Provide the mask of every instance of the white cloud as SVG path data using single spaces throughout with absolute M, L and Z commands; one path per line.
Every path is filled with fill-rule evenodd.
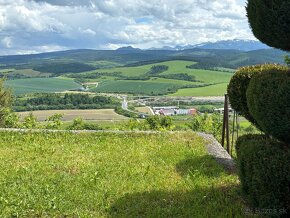
M 252 39 L 253 37 L 248 26 L 244 8 L 245 2 L 241 0 L 184 0 L 180 1 L 172 0 L 99 0 L 34 0 L 0 0 L 0 30 L 1 50 L 2 54 L 22 53 L 26 50 L 34 53 L 62 48 L 70 49 L 81 48 L 115 48 L 121 45 L 132 45 L 137 47 L 146 48 L 156 46 L 195 44 L 203 42 L 237 38 Z

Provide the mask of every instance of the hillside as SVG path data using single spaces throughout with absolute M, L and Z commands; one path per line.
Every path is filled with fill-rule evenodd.
M 191 61 L 179 61 L 168 61 L 134 67 L 121 67 L 109 69 L 99 69 L 95 71 L 79 74 L 73 74 L 67 75 L 73 78 L 83 79 L 88 82 L 98 82 L 98 87 L 91 87 L 91 91 L 104 93 L 127 93 L 137 95 L 164 95 L 177 92 L 180 89 L 186 88 L 187 89 L 194 89 L 198 87 L 204 87 L 205 91 L 204 96 L 215 94 L 216 95 L 223 95 L 225 92 L 227 83 L 228 83 L 233 73 L 209 70 L 191 69 L 186 67 L 196 63 Z M 207 93 L 205 88 L 217 84 L 222 84 L 223 84 L 216 93 Z M 167 69 L 153 75 L 148 75 L 153 66 L 163 66 Z M 192 92 L 187 92 L 187 96 L 191 96 Z M 192 81 L 188 79 L 192 77 Z
M 268 49 L 247 51 L 220 49 L 207 49 L 197 48 L 181 50 L 143 50 L 131 47 L 125 47 L 115 50 L 75 50 L 28 55 L 8 56 L 4 56 L 0 57 L 0 77 L 9 79 L 5 84 L 12 88 L 15 94 L 21 94 L 43 92 L 58 92 L 70 90 L 79 90 L 88 83 L 88 87 L 91 91 L 99 93 L 122 93 L 138 95 L 165 95 L 184 96 L 200 95 L 204 96 L 221 95 L 225 93 L 226 87 L 235 69 L 242 66 L 249 65 L 267 63 L 283 63 L 283 56 L 287 53 L 273 49 Z M 153 66 L 166 66 L 166 70 L 155 75 L 149 72 Z
M 104 61 L 108 62 L 109 67 L 113 64 L 124 65 L 138 62 L 151 61 L 170 60 L 174 59 L 189 60 L 198 62 L 205 59 L 209 62 L 213 62 L 217 66 L 234 68 L 248 64 L 253 64 L 271 62 L 283 63 L 283 57 L 286 53 L 278 50 L 272 49 L 255 50 L 249 52 L 236 50 L 214 49 L 207 49 L 196 48 L 179 51 L 165 50 L 150 50 L 130 49 L 108 50 L 74 50 L 28 55 L 4 56 L 0 56 L 0 69 L 6 69 L 10 68 L 15 69 L 30 69 L 34 68 L 38 69 L 41 68 L 42 72 L 50 73 L 44 67 L 53 63 L 59 65 L 59 68 L 62 68 L 61 64 L 66 64 L 79 63 L 92 65 L 94 67 L 99 68 L 103 67 Z M 227 64 L 229 61 L 230 65 Z

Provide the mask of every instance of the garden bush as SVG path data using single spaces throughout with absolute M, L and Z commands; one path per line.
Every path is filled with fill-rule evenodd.
M 68 130 L 103 130 L 103 128 L 96 123 L 90 123 L 84 122 L 83 118 L 79 117 L 74 119 L 72 124 L 67 127 Z
M 251 80 L 248 87 L 246 97 L 247 95 L 247 104 L 249 108 L 250 114 L 254 117 L 260 128 L 262 130 L 267 134 L 272 136 L 286 143 L 290 143 L 290 69 L 286 67 L 279 65 L 268 65 L 268 67 L 263 68 L 261 73 L 254 76 Z
M 290 149 L 283 144 L 275 140 L 270 139 L 264 135 L 244 135 L 246 136 L 239 137 L 236 144 L 239 173 L 243 192 L 253 207 L 264 209 L 270 209 L 279 212 L 284 214 L 275 214 L 278 215 L 285 215 L 286 211 L 290 212 L 290 167 Z
M 249 23 L 256 38 L 263 42 L 272 47 L 279 48 L 285 50 L 290 51 L 290 18 L 289 14 L 290 8 L 290 0 L 249 0 L 246 8 L 248 17 Z
M 232 108 L 238 112 L 252 123 L 257 126 L 257 124 L 255 120 L 251 115 L 249 112 L 248 106 L 247 105 L 246 92 L 251 79 L 251 78 L 261 70 L 261 65 L 256 65 L 258 66 L 250 66 L 239 68 L 231 79 L 231 80 L 228 86 L 228 90 L 227 90 L 230 102 Z

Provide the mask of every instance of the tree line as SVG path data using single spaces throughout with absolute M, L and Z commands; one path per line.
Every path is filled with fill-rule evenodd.
M 90 96 L 87 94 L 67 94 L 63 95 L 59 94 L 42 94 L 37 96 L 26 99 L 27 98 L 16 98 L 13 104 L 13 109 L 16 111 L 44 110 L 61 109 L 91 109 L 110 108 L 114 107 L 118 105 L 118 101 L 114 97 L 96 96 Z

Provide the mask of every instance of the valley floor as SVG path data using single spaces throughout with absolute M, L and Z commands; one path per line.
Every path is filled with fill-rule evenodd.
M 194 133 L 190 132 L 178 132 L 170 133 L 162 132 L 153 134 L 137 133 L 120 134 L 112 133 L 85 133 L 75 134 L 66 132 L 58 133 L 42 133 L 0 132 L 0 217 L 121 217 L 243 217 L 244 206 L 239 193 L 239 183 L 236 175 L 226 173 L 223 169 L 205 150 L 205 141 Z

